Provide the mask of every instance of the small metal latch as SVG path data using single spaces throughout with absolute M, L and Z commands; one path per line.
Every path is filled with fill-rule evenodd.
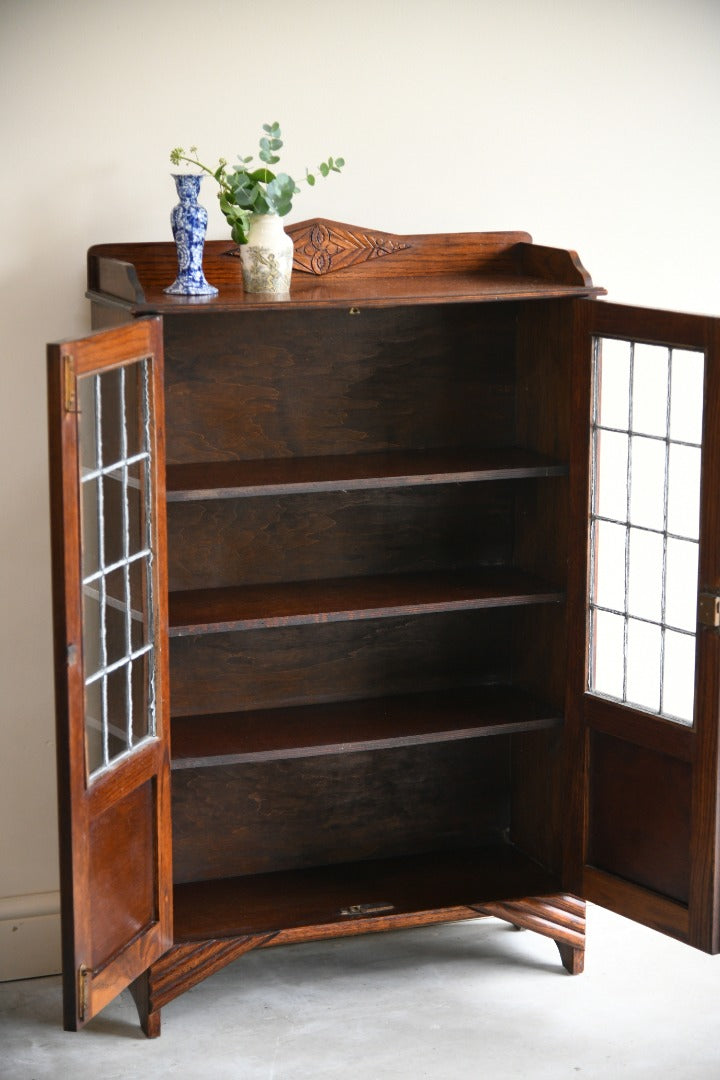
M 78 970 L 78 1014 L 81 1021 L 85 1020 L 89 1005 L 89 986 L 91 973 L 85 964 L 81 964 Z
M 67 646 L 66 660 L 67 658 L 67 666 L 70 667 L 74 666 L 78 660 L 78 648 L 76 644 L 70 642 Z
M 376 902 L 356 904 L 340 909 L 340 914 L 344 916 L 367 916 L 391 912 L 395 910 L 395 906 L 391 903 L 387 902 Z
M 720 628 L 720 596 L 709 592 L 699 593 L 698 602 L 698 620 L 701 625 L 712 628 Z

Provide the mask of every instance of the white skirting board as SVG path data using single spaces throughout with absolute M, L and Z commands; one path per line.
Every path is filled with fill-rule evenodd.
M 61 970 L 60 913 L 60 892 L 48 892 L 0 899 L 0 982 L 56 974 Z

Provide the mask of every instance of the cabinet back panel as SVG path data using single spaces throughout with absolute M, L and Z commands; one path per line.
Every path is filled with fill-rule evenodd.
M 203 636 L 170 639 L 171 703 L 173 716 L 191 715 L 369 697 L 507 680 L 512 660 L 512 629 L 517 612 L 509 609 L 491 611 L 433 615 L 270 629 L 251 633 L 221 633 Z
M 172 774 L 174 881 L 178 882 L 242 875 L 455 848 L 497 838 L 509 822 L 510 739 L 499 738 L 462 746 L 443 745 L 234 766 L 185 770 Z
M 192 315 L 166 322 L 165 365 L 168 463 L 363 453 L 406 448 L 509 445 L 514 439 L 514 304 L 404 307 L 393 309 L 368 309 L 355 316 L 344 310 L 219 313 L 211 320 Z
M 169 587 L 173 590 L 388 573 L 416 572 L 508 563 L 512 559 L 514 497 L 520 485 L 504 482 L 352 492 L 171 503 L 168 508 Z

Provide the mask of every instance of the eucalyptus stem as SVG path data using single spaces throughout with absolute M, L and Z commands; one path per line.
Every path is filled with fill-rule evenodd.
M 225 179 L 224 170 L 227 165 L 226 159 L 219 159 L 219 165 L 218 169 L 214 170 L 200 161 L 197 155 L 196 148 L 190 147 L 191 152 L 195 151 L 196 156 L 192 158 L 185 154 L 181 148 L 177 148 L 172 151 L 170 157 L 172 163 L 177 165 L 184 161 L 184 162 L 198 167 L 217 181 L 219 185 L 227 190 L 231 190 L 230 186 Z
M 292 197 L 302 190 L 289 174 L 281 172 L 276 174 L 267 166 L 275 166 L 280 159 L 277 152 L 283 145 L 279 123 L 263 124 L 263 132 L 259 141 L 259 158 L 263 165 L 258 168 L 250 168 L 253 156 L 243 157 L 228 172 L 228 162 L 223 158 L 219 159 L 218 167 L 214 170 L 199 160 L 197 147 L 190 147 L 190 157 L 180 146 L 170 152 L 170 161 L 176 165 L 185 162 L 200 169 L 214 178 L 220 189 L 218 193 L 221 210 L 230 226 L 233 239 L 238 243 L 245 243 L 252 215 L 273 213 L 284 217 L 292 208 Z M 340 172 L 345 163 L 343 158 L 330 157 L 316 167 L 323 179 L 333 172 Z M 315 185 L 316 175 L 306 167 L 304 179 L 310 187 Z

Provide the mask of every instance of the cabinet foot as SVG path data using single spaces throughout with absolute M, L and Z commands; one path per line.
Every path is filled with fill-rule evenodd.
M 150 1002 L 150 985 L 149 978 L 150 974 L 149 970 L 144 973 L 129 986 L 136 1005 L 142 1030 L 148 1038 L 156 1038 L 160 1036 L 161 1030 L 161 1014 L 160 1009 L 151 1009 Z
M 479 905 L 475 908 L 480 914 L 494 916 L 508 922 L 516 929 L 530 929 L 554 940 L 558 948 L 563 966 L 570 974 L 575 975 L 582 973 L 584 966 L 585 936 L 585 902 L 563 893 L 539 898 L 525 898 L 520 900 Z
M 584 969 L 584 956 L 585 952 L 584 948 L 577 948 L 557 940 L 556 944 L 564 967 L 570 975 L 577 975 L 582 973 Z

